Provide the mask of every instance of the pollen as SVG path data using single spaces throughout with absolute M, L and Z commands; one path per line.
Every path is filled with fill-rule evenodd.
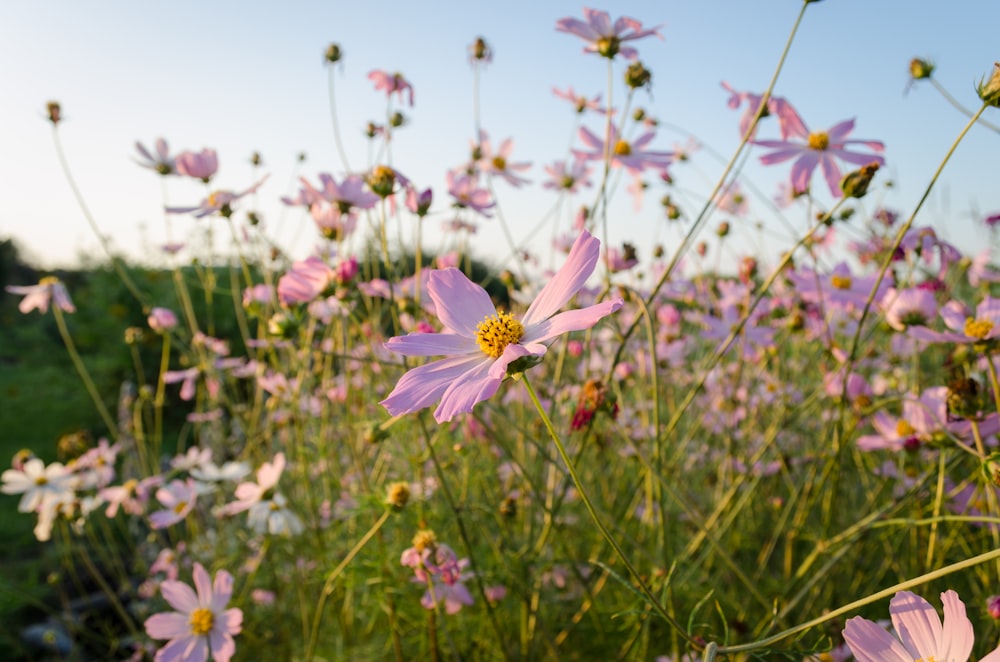
M 615 155 L 620 156 L 627 156 L 631 155 L 632 151 L 630 144 L 624 140 L 618 140 L 614 147 L 613 151 Z
M 516 343 L 520 340 L 524 332 L 524 326 L 509 313 L 499 312 L 495 315 L 486 317 L 476 328 L 476 341 L 483 352 L 492 358 L 499 358 L 509 344 Z
M 494 168 L 498 171 L 502 171 L 506 169 L 507 164 L 505 158 L 501 156 L 497 156 L 492 159 L 492 164 Z
M 220 192 L 214 191 L 209 194 L 207 198 L 207 206 L 211 207 L 222 206 L 218 204 L 220 197 Z
M 971 338 L 980 339 L 985 339 L 991 333 L 993 326 L 993 322 L 988 319 L 976 319 L 969 317 L 966 321 L 964 327 L 965 334 Z
M 810 149 L 823 151 L 827 149 L 829 145 L 829 135 L 825 132 L 817 132 L 813 133 L 810 133 L 808 137 L 808 145 Z
M 850 276 L 833 275 L 830 279 L 830 283 L 835 289 L 844 290 L 850 289 L 852 285 L 852 280 Z
M 426 549 L 432 549 L 436 547 L 436 536 L 433 530 L 427 529 L 422 529 L 415 534 L 412 540 L 413 547 L 418 551 L 422 551 Z
M 175 514 L 181 514 L 188 505 L 186 501 L 180 501 L 174 506 L 173 510 Z
M 48 483 L 48 479 L 43 475 L 36 477 L 35 481 L 34 481 L 36 486 L 42 486 L 47 484 Z
M 896 432 L 899 437 L 907 437 L 912 436 L 915 432 L 915 430 L 909 422 L 900 418 L 896 426 Z
M 53 276 L 47 276 L 39 279 L 39 285 L 44 285 L 49 286 L 57 284 L 60 282 L 58 277 Z
M 598 39 L 595 43 L 597 53 L 603 57 L 612 58 L 619 52 L 620 46 L 620 38 L 616 35 L 608 35 Z
M 206 608 L 199 607 L 192 611 L 189 622 L 192 634 L 199 636 L 207 635 L 212 630 L 214 623 L 214 615 L 212 611 Z

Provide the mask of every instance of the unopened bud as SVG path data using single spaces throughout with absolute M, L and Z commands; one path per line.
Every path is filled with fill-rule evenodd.
M 718 237 L 722 238 L 727 236 L 730 232 L 731 227 L 728 221 L 723 221 L 717 226 L 716 233 Z
M 977 91 L 984 103 L 993 106 L 1000 107 L 1000 62 L 994 63 L 994 68 L 988 80 L 981 80 L 977 87 Z
M 857 170 L 850 172 L 844 176 L 840 183 L 841 189 L 846 197 L 855 198 L 860 198 L 864 197 L 873 178 L 879 167 L 878 162 L 871 162 Z
M 641 62 L 637 61 L 629 65 L 625 73 L 625 82 L 628 87 L 635 89 L 646 87 L 648 88 L 651 84 L 652 74 Z
M 930 62 L 921 58 L 913 58 L 909 64 L 909 72 L 912 80 L 916 80 L 929 79 L 933 73 L 934 65 Z
M 327 48 L 324 54 L 324 58 L 327 63 L 334 63 L 340 61 L 343 55 L 340 45 L 332 42 Z
M 410 496 L 410 489 L 408 483 L 402 481 L 391 483 L 387 489 L 386 503 L 396 510 L 401 510 L 408 503 Z
M 50 101 L 46 104 L 48 119 L 53 125 L 57 125 L 61 120 L 61 105 L 55 101 Z
M 493 53 L 491 48 L 482 36 L 476 38 L 472 45 L 470 47 L 470 55 L 473 60 L 478 61 L 491 62 Z
M 400 127 L 404 125 L 406 121 L 404 114 L 398 111 L 397 111 L 392 114 L 390 118 L 389 123 L 391 127 L 396 128 Z

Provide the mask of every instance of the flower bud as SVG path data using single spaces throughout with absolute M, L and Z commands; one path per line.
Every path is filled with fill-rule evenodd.
M 391 116 L 389 120 L 389 125 L 394 128 L 402 127 L 406 122 L 406 118 L 402 112 L 396 111 Z
M 987 599 L 987 611 L 993 619 L 1000 619 L 1000 596 L 992 596 Z
M 374 193 L 380 197 L 386 198 L 392 194 L 395 181 L 395 171 L 388 167 L 380 165 L 375 167 L 368 176 L 368 182 L 369 186 Z
M 176 315 L 172 310 L 161 307 L 154 307 L 151 310 L 147 321 L 151 329 L 158 333 L 163 333 L 176 327 L 178 323 L 178 319 Z
M 332 64 L 342 59 L 343 54 L 340 45 L 336 43 L 331 43 L 327 48 L 324 54 L 325 62 Z
M 840 183 L 841 189 L 846 197 L 855 198 L 860 198 L 864 197 L 873 178 L 879 167 L 878 162 L 871 162 L 857 170 L 850 172 L 843 177 Z
M 470 57 L 472 61 L 492 62 L 493 53 L 490 46 L 483 37 L 479 36 L 475 40 L 469 47 Z
M 53 125 L 57 125 L 61 120 L 61 105 L 55 101 L 50 101 L 46 104 L 48 119 Z
M 251 153 L 250 162 L 254 167 L 262 165 L 262 157 L 260 153 L 256 151 Z
M 921 58 L 913 58 L 909 64 L 909 72 L 912 80 L 916 80 L 929 79 L 931 76 L 935 67 L 932 63 Z
M 408 503 L 410 496 L 410 489 L 408 483 L 401 481 L 390 483 L 387 489 L 386 503 L 395 510 L 401 510 Z
M 649 88 L 651 85 L 652 74 L 641 62 L 637 61 L 629 65 L 625 73 L 625 82 L 628 87 L 635 89 L 644 87 Z
M 994 63 L 994 68 L 988 80 L 981 80 L 977 88 L 978 93 L 983 102 L 991 106 L 1000 107 L 1000 62 Z
M 727 236 L 730 232 L 731 227 L 728 221 L 723 221 L 717 226 L 716 233 L 718 237 L 722 238 Z

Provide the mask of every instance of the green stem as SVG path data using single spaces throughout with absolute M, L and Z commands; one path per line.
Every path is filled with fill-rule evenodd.
M 96 386 L 80 356 L 69 332 L 61 309 L 54 304 L 52 308 L 57 325 L 65 346 L 76 369 L 83 382 L 112 438 L 117 441 L 118 433 L 118 428 L 105 405 Z
M 608 542 L 627 569 L 647 601 L 665 621 L 669 624 L 687 641 L 692 644 L 697 644 L 678 621 L 670 615 L 658 600 L 640 574 L 631 562 L 598 513 L 581 481 L 573 463 L 541 402 L 526 376 L 522 372 L 521 379 L 524 384 L 528 394 L 549 434 L 556 446 L 578 493 L 590 516 L 606 541 Z

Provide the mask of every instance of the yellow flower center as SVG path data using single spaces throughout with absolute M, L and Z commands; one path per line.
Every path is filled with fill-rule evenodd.
M 834 288 L 844 290 L 849 289 L 852 285 L 852 280 L 850 276 L 833 275 L 830 279 L 831 284 Z
M 182 513 L 187 506 L 187 501 L 180 501 L 174 506 L 173 511 L 177 514 Z
M 39 285 L 44 285 L 48 286 L 57 284 L 60 282 L 58 277 L 53 276 L 47 276 L 39 279 Z
M 433 549 L 436 545 L 436 536 L 432 529 L 422 529 L 415 534 L 412 540 L 413 547 L 418 551 L 422 551 L 425 549 Z
M 619 52 L 620 46 L 620 39 L 615 35 L 610 35 L 599 38 L 595 43 L 597 53 L 603 57 L 612 58 Z
M 964 327 L 964 331 L 967 336 L 978 339 L 985 339 L 989 334 L 993 327 L 992 321 L 985 319 L 976 319 L 969 317 L 966 321 Z
M 506 169 L 506 160 L 501 156 L 497 156 L 492 159 L 492 164 L 495 169 L 499 171 L 502 171 Z
M 43 475 L 44 476 L 38 476 L 34 481 L 36 486 L 42 486 L 47 484 L 48 483 L 48 479 Z
M 619 139 L 615 145 L 613 151 L 615 155 L 620 156 L 629 156 L 632 152 L 630 144 L 626 140 Z
M 575 180 L 572 176 L 568 175 L 564 175 L 561 180 L 561 186 L 566 189 L 572 188 L 575 184 Z
M 902 419 L 897 422 L 896 429 L 897 435 L 900 437 L 907 437 L 911 436 L 915 433 L 915 429 L 905 420 Z
M 507 345 L 518 342 L 524 333 L 524 327 L 518 320 L 514 319 L 510 313 L 499 312 L 495 315 L 486 317 L 476 328 L 476 339 L 479 346 L 485 354 L 493 358 L 499 358 L 502 354 Z
M 123 488 L 125 489 L 128 494 L 134 492 L 139 482 L 135 479 L 129 479 L 123 484 Z
M 193 634 L 200 636 L 206 635 L 212 630 L 214 623 L 214 615 L 211 610 L 204 608 L 197 608 L 191 613 L 189 623 Z
M 829 145 L 829 137 L 827 133 L 823 132 L 816 132 L 814 133 L 810 133 L 808 137 L 808 145 L 810 149 L 817 150 L 826 150 Z
M 218 206 L 217 203 L 219 199 L 220 191 L 214 191 L 209 194 L 207 200 L 207 206 L 212 207 Z

